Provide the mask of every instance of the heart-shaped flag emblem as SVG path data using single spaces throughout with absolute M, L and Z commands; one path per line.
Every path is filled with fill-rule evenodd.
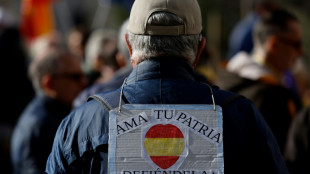
M 152 126 L 147 132 L 145 136 L 144 144 L 146 151 L 148 154 L 150 158 L 156 165 L 162 169 L 167 169 L 174 165 L 177 161 L 182 153 L 185 145 L 185 141 L 184 136 L 180 129 L 174 125 L 170 124 L 162 125 L 164 124 L 159 124 Z

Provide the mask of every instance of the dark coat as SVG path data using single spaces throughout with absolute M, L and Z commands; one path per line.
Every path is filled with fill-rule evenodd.
M 216 84 L 221 88 L 228 91 L 235 92 L 246 97 L 252 101 L 261 113 L 276 138 L 280 148 L 282 154 L 284 153 L 284 149 L 287 137 L 288 130 L 291 123 L 296 114 L 300 107 L 300 102 L 294 93 L 290 90 L 282 86 L 268 83 L 261 80 L 256 80 L 256 81 L 244 78 L 232 73 L 223 70 L 220 74 L 218 82 Z
M 63 118 L 70 112 L 71 108 L 64 105 L 42 94 L 38 94 L 28 105 L 20 117 L 12 135 L 11 148 L 11 155 L 14 172 L 15 174 L 22 173 L 43 173 L 45 168 L 46 161 L 51 151 L 52 146 L 53 142 L 53 138 L 60 123 Z
M 261 115 L 251 102 L 244 98 L 240 98 L 223 107 L 223 125 L 224 159 L 225 173 L 244 173 L 259 174 L 263 173 L 282 174 L 288 174 L 287 169 L 276 142 L 272 134 Z M 64 120 L 60 126 L 56 135 L 52 152 L 48 159 L 46 173 L 61 173 L 78 171 L 82 173 L 89 173 L 90 171 L 100 173 L 107 173 L 107 159 L 108 125 L 109 115 L 107 110 L 100 103 L 95 100 L 91 100 L 74 111 Z M 196 75 L 190 64 L 187 61 L 180 58 L 158 58 L 141 62 L 128 77 L 127 82 L 124 88 L 124 95 L 128 103 L 133 104 L 212 104 L 210 90 L 207 85 L 196 80 Z M 234 94 L 213 88 L 215 102 L 219 104 Z M 119 95 L 114 97 L 115 103 L 119 100 Z M 99 94 L 104 96 L 109 94 Z

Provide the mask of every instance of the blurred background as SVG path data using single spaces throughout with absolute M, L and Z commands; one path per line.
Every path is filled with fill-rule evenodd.
M 20 33 L 22 40 L 22 44 L 26 51 L 26 54 L 29 59 L 36 54 L 37 49 L 41 49 L 44 42 L 37 42 L 37 39 L 46 35 L 53 35 L 52 40 L 69 48 L 71 51 L 83 56 L 83 48 L 87 39 L 91 32 L 98 28 L 119 30 L 124 20 L 128 18 L 130 10 L 134 0 L 0 0 L 0 37 L 5 28 L 9 27 L 16 28 Z M 201 7 L 203 23 L 203 32 L 207 39 L 209 50 L 208 57 L 212 56 L 217 62 L 228 59 L 229 43 L 229 37 L 235 25 L 254 10 L 254 5 L 258 0 L 198 0 Z M 2 62 L 1 75 L 2 79 L 1 83 L 3 96 L 6 100 L 7 105 L 1 105 L 3 113 L 7 113 L 3 109 L 10 110 L 8 115 L 1 114 L 0 131 L 1 150 L 0 159 L 1 172 L 10 173 L 9 146 L 11 131 L 19 114 L 33 95 L 26 92 L 28 81 L 22 84 L 18 78 L 22 75 L 26 75 L 27 64 L 28 60 L 23 60 L 26 66 L 18 66 L 18 62 L 11 54 L 14 50 L 8 50 L 8 54 L 0 54 Z M 297 16 L 300 21 L 303 32 L 303 42 L 305 54 L 302 58 L 307 71 L 309 71 L 310 61 L 308 57 L 310 54 L 310 32 L 308 32 L 310 27 L 310 0 L 274 0 L 276 3 L 290 11 Z M 20 92 L 20 98 L 11 98 L 11 91 Z M 7 42 L 0 41 L 0 46 L 5 49 Z M 11 84 L 5 88 L 3 84 Z M 20 100 L 25 100 L 19 106 Z M 309 81 L 309 78 L 304 81 Z
M 38 8 L 33 5 L 37 2 L 45 4 L 52 8 L 51 11 L 52 12 L 56 29 L 61 32 L 62 36 L 67 36 L 71 29 L 75 27 L 82 28 L 85 32 L 89 32 L 94 29 L 99 27 L 117 29 L 128 16 L 130 11 L 131 6 L 134 0 L 61 0 L 0 0 L 0 7 L 10 12 L 17 24 L 21 24 L 24 19 L 20 12 Z M 253 7 L 256 0 L 232 0 L 228 1 L 222 0 L 198 0 L 200 4 L 202 12 L 204 31 L 210 44 L 212 45 L 221 58 L 225 59 L 228 51 L 228 41 L 229 35 L 233 27 L 250 12 L 253 10 Z M 304 0 L 273 0 L 278 4 L 294 13 L 299 19 L 302 25 L 304 33 L 304 41 L 306 55 L 309 55 L 310 51 L 307 47 L 309 47 L 310 42 L 308 30 L 310 26 L 310 22 L 309 18 L 310 14 L 310 1 Z M 44 18 L 44 14 L 41 20 L 49 20 Z M 2 12 L 0 12 L 1 17 Z

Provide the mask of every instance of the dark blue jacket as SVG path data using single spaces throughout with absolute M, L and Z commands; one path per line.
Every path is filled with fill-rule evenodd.
M 223 106 L 223 131 L 224 153 L 224 167 L 225 173 L 244 173 L 259 174 L 263 173 L 284 174 L 288 173 L 285 164 L 273 135 L 260 114 L 251 102 L 243 97 Z M 49 157 L 47 164 L 46 171 L 48 173 L 107 173 L 107 154 L 108 132 L 108 112 L 97 100 L 91 100 L 73 111 L 69 116 L 64 119 L 59 128 L 55 138 L 52 152 Z M 124 88 L 124 96 L 127 101 L 132 104 L 212 104 L 212 101 L 209 87 L 205 84 L 197 81 L 195 72 L 187 61 L 179 58 L 158 58 L 144 61 L 139 64 L 128 77 L 127 82 Z M 225 102 L 228 98 L 235 94 L 213 88 L 216 103 L 220 104 Z M 117 101 L 119 96 L 114 96 Z
M 11 156 L 14 172 L 15 173 L 29 173 L 33 174 L 38 173 L 43 173 L 45 169 L 47 159 L 51 151 L 53 142 L 53 138 L 62 119 L 70 113 L 71 108 L 64 105 L 48 97 L 43 94 L 38 94 L 28 105 L 20 117 L 16 126 L 13 133 L 11 143 Z
M 95 83 L 89 87 L 83 90 L 75 99 L 73 103 L 74 107 L 77 107 L 85 103 L 90 95 L 94 95 L 95 94 L 104 92 L 117 89 L 120 88 L 123 83 L 124 79 L 129 75 L 132 69 L 131 67 L 126 67 L 122 68 L 116 72 L 112 79 L 105 83 Z

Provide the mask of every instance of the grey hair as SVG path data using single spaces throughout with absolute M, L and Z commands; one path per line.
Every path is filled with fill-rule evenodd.
M 127 18 L 123 23 L 120 28 L 118 35 L 118 44 L 117 42 L 118 49 L 123 55 L 125 58 L 128 65 L 130 65 L 130 57 L 129 52 L 125 39 L 125 35 L 127 32 L 127 26 L 129 22 L 129 18 Z
M 193 62 L 196 56 L 198 47 L 199 39 L 199 35 L 192 35 L 170 36 L 158 36 L 138 35 L 128 32 L 128 40 L 132 48 L 132 54 L 131 59 L 134 60 L 141 61 L 148 58 L 158 56 L 164 55 L 169 56 L 178 56 L 183 57 L 187 59 L 191 62 Z M 167 26 L 180 25 L 184 24 L 182 19 L 175 15 L 171 13 L 165 12 L 157 12 L 152 14 L 148 20 L 147 25 L 160 26 Z
M 50 74 L 56 74 L 61 72 L 62 70 L 62 61 L 65 59 L 70 57 L 68 53 L 62 52 L 57 49 L 52 49 L 48 50 L 43 54 L 33 59 L 30 64 L 28 74 L 31 80 L 34 87 L 37 92 L 42 91 L 41 81 L 44 76 Z M 72 54 L 71 57 L 73 57 Z

